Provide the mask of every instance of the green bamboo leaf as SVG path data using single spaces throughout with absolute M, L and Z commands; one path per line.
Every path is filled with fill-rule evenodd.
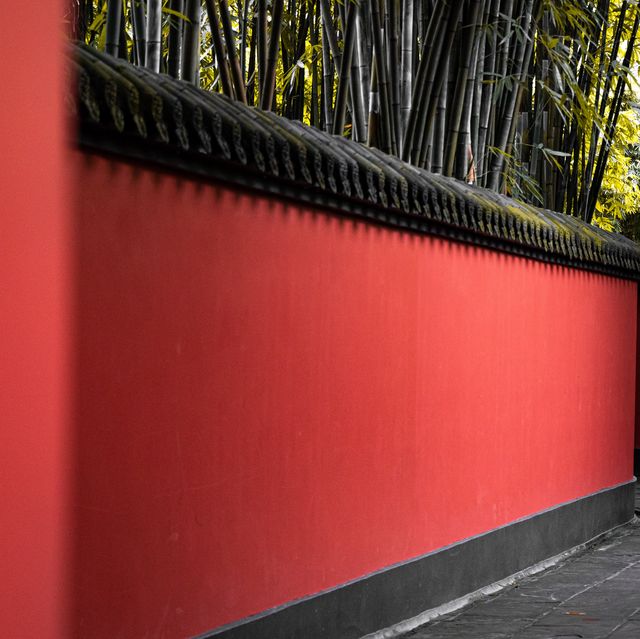
M 171 15 L 179 18 L 190 24 L 191 24 L 191 20 L 185 15 L 182 13 L 168 7 L 163 7 L 162 9 L 162 13 Z

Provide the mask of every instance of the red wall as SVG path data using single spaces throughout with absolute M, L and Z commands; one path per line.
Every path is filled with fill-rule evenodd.
M 636 344 L 636 404 L 635 419 L 635 449 L 640 449 L 640 340 L 636 339 Z M 640 317 L 640 294 L 638 297 L 638 317 Z
M 79 549 L 76 580 L 80 637 L 180 637 L 196 634 L 299 597 L 325 589 L 558 504 L 631 479 L 635 392 L 636 284 L 329 216 L 317 210 L 77 153 L 79 238 L 78 363 L 79 471 L 77 482 Z
M 5 2 L 5 19 L 0 20 L 0 59 L 2 67 L 2 105 L 0 109 L 0 295 L 0 472 L 0 634 L 4 637 L 50 639 L 65 637 L 67 594 L 65 569 L 68 564 L 68 513 L 69 375 L 70 263 L 69 240 L 71 209 L 64 204 L 63 133 L 61 114 L 61 36 L 60 9 L 58 2 Z

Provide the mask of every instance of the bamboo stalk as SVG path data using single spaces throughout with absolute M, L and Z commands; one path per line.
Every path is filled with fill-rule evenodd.
M 310 43 L 313 51 L 313 55 L 311 65 L 311 73 L 312 77 L 311 82 L 310 125 L 320 128 L 319 88 L 319 71 L 317 47 L 319 40 L 320 21 L 318 15 L 319 8 L 317 0 L 313 2 L 311 9 L 311 26 Z
M 613 100 L 609 112 L 606 133 L 600 149 L 587 208 L 584 213 L 584 220 L 589 223 L 591 222 L 595 211 L 598 194 L 601 188 L 605 170 L 611 147 L 611 143 L 620 113 L 623 99 L 624 90 L 626 82 L 624 77 L 618 76 Z M 631 33 L 627 42 L 627 48 L 622 66 L 628 69 L 631 63 L 633 51 L 640 26 L 640 13 L 637 9 Z
M 395 128 L 392 124 L 391 103 L 391 98 L 389 88 L 385 50 L 383 46 L 382 31 L 382 27 L 380 19 L 380 9 L 378 0 L 372 0 L 371 9 L 373 37 L 373 45 L 375 53 L 375 60 L 378 79 L 380 96 L 381 142 L 381 149 L 386 152 L 396 155 L 397 151 L 395 136 Z
M 226 50 L 232 78 L 235 91 L 236 99 L 246 104 L 246 93 L 243 76 L 241 71 L 239 59 L 237 54 L 236 47 L 227 0 L 219 0 L 220 6 L 220 16 L 223 28 L 226 46 Z
M 425 104 L 432 88 L 433 78 L 429 83 L 429 77 L 435 76 L 435 68 L 439 59 L 444 38 L 444 32 L 449 8 L 443 3 L 438 5 L 431 15 L 428 30 L 424 36 L 422 52 L 418 67 L 407 124 L 404 135 L 402 157 L 406 161 L 410 160 L 415 149 L 416 149 L 422 126 L 422 118 L 425 112 Z
M 363 95 L 367 95 L 371 85 L 371 78 L 373 59 L 373 49 L 371 19 L 371 3 L 368 1 L 363 1 L 360 6 L 359 17 L 357 26 L 359 35 L 360 51 L 362 62 L 361 70 L 362 86 Z
M 182 77 L 184 34 L 184 20 L 177 16 L 171 15 L 169 19 L 168 52 L 168 73 L 173 77 L 178 78 Z M 170 7 L 173 11 L 183 14 L 185 13 L 185 0 L 171 0 Z
M 414 0 L 405 0 L 403 6 L 401 68 L 401 103 L 400 107 L 401 125 L 401 133 L 399 139 L 404 143 L 404 135 L 406 131 L 411 105 L 413 73 L 413 52 L 415 43 L 414 26 L 414 18 L 415 14 L 414 5 Z M 400 145 L 400 154 L 402 154 L 402 143 Z
M 118 48 L 118 57 L 129 62 L 129 52 L 127 42 L 126 19 L 125 8 L 126 4 L 126 0 L 122 4 L 121 18 L 120 23 L 119 45 Z
M 257 0 L 257 24 L 258 30 L 257 37 L 258 59 L 258 82 L 261 98 L 265 80 L 265 75 L 267 64 L 267 51 L 268 47 L 267 26 L 267 5 L 266 0 Z
M 458 141 L 461 131 L 461 124 L 467 120 L 463 116 L 465 111 L 469 110 L 471 103 L 472 96 L 469 91 L 468 80 L 474 54 L 477 50 L 478 41 L 476 34 L 478 19 L 484 8 L 484 0 L 471 0 L 469 12 L 461 29 L 462 38 L 464 42 L 464 46 L 458 68 L 456 86 L 453 101 L 453 109 L 445 169 L 446 175 L 453 175 L 455 162 L 458 152 Z M 462 179 L 464 171 L 459 171 L 455 176 Z
M 365 86 L 363 83 L 363 74 L 364 64 L 362 59 L 363 55 L 361 39 L 362 35 L 361 24 L 362 16 L 363 15 L 359 4 L 358 9 L 355 13 L 354 18 L 355 25 L 354 46 L 352 57 L 352 63 L 350 87 L 351 105 L 353 116 L 353 139 L 359 142 L 365 143 L 367 138 L 367 120 L 368 106 L 366 97 Z
M 479 41 L 473 75 L 474 79 L 473 99 L 470 120 L 471 151 L 476 171 L 476 178 L 477 180 L 478 157 L 478 149 L 480 122 L 481 102 L 482 104 L 484 67 L 487 36 L 483 27 L 488 24 L 489 12 L 493 1 L 489 0 L 485 7 L 485 12 L 483 22 L 483 26 L 478 31 Z
M 467 85 L 461 119 L 457 155 L 454 166 L 454 176 L 469 183 L 476 183 L 475 159 L 472 137 L 472 125 L 474 106 L 476 99 L 476 69 L 478 62 L 480 43 L 479 28 L 476 28 L 473 57 L 467 79 Z
M 284 0 L 274 0 L 273 5 L 272 24 L 266 68 L 263 87 L 261 95 L 261 103 L 260 105 L 263 110 L 271 110 L 275 90 L 276 68 L 280 39 L 284 4 Z
M 215 55 L 220 79 L 224 94 L 233 98 L 233 92 L 227 60 L 220 30 L 219 18 L 216 5 L 214 0 L 205 0 L 205 4 L 212 36 L 213 48 Z
M 401 102 L 401 77 L 400 62 L 398 54 L 399 48 L 399 30 L 398 17 L 400 10 L 399 4 L 400 0 L 385 0 L 385 6 L 387 7 L 388 21 L 388 34 L 387 43 L 389 51 L 387 56 L 389 67 L 390 100 L 391 106 L 391 124 L 393 128 L 393 139 L 397 142 L 400 138 L 402 132 L 400 106 Z M 396 154 L 398 154 L 398 149 L 396 145 Z
M 283 30 L 281 30 L 279 55 L 282 68 L 286 74 L 291 68 L 292 72 L 292 82 L 295 82 L 296 72 L 297 70 L 292 68 L 292 61 L 289 57 L 289 53 L 286 41 L 285 43 Z M 293 0 L 287 0 L 288 4 L 287 9 L 287 15 L 291 18 L 287 26 L 287 30 L 290 34 L 293 30 L 293 24 L 292 11 L 296 10 L 293 4 Z M 290 98 L 291 90 L 288 90 L 283 97 L 283 109 L 285 117 L 290 117 Z M 290 84 L 290 89 L 293 87 Z
M 601 99 L 602 83 L 603 79 L 611 72 L 613 59 L 616 57 L 612 55 L 607 56 L 606 45 L 606 24 L 608 27 L 609 9 L 609 2 L 607 1 L 604 8 L 603 19 L 603 27 L 601 28 L 600 39 L 599 71 L 596 80 L 594 103 L 601 118 L 605 112 L 600 107 L 602 98 L 602 105 L 606 105 L 606 100 L 608 96 L 608 92 L 602 92 L 603 96 Z M 589 179 L 591 175 L 595 159 L 595 155 L 598 144 L 599 129 L 595 121 L 592 126 L 587 173 L 585 175 L 585 179 Z M 605 68 L 605 60 L 608 60 L 608 68 Z M 617 47 L 615 44 L 612 48 L 616 50 L 617 56 Z
M 160 71 L 162 40 L 162 0 L 147 0 L 146 43 L 145 66 L 151 70 L 156 72 Z
M 292 87 L 292 119 L 303 120 L 305 107 L 305 75 L 306 71 L 305 67 L 298 64 L 304 56 L 307 38 L 311 24 L 311 13 L 307 10 L 308 6 L 307 3 L 302 3 L 299 7 L 299 11 L 296 18 L 297 25 L 295 46 L 293 52 L 296 63 L 299 70 L 296 75 L 295 87 Z
M 614 32 L 614 37 L 610 53 L 606 54 L 606 29 L 603 29 L 602 35 L 600 64 L 603 68 L 605 56 L 607 59 L 606 70 L 602 71 L 596 86 L 595 99 L 599 117 L 604 119 L 614 73 L 614 68 L 624 27 L 624 20 L 629 3 L 625 0 L 622 4 L 618 16 L 618 20 Z M 583 181 L 583 186 L 578 208 L 584 219 L 588 218 L 591 205 L 591 183 L 596 171 L 595 167 L 598 160 L 598 150 L 606 141 L 606 135 L 603 140 L 600 124 L 596 121 L 592 127 L 588 158 L 586 162 L 586 171 Z M 604 85 L 601 90 L 600 78 L 604 78 Z
M 497 77 L 499 81 L 507 78 L 509 74 L 509 61 L 512 54 L 511 49 L 511 42 L 513 38 L 513 28 L 514 0 L 503 0 L 501 6 L 502 19 L 500 23 L 504 26 L 504 33 L 500 34 L 497 67 Z M 504 103 L 506 99 L 505 93 L 502 87 L 497 97 L 500 103 L 497 109 L 498 113 L 504 111 Z
M 373 56 L 370 79 L 369 115 L 368 120 L 367 146 L 376 147 L 380 147 L 380 99 L 378 83 L 376 56 L 374 51 Z
M 487 141 L 489 137 L 489 128 L 491 117 L 495 82 L 494 77 L 497 61 L 498 39 L 498 29 L 500 0 L 493 0 L 491 8 L 489 21 L 493 27 L 492 38 L 488 41 L 489 47 L 489 53 L 485 54 L 484 67 L 484 77 L 490 80 L 483 82 L 478 137 L 478 145 L 476 156 L 478 184 L 485 186 L 485 173 L 484 169 L 487 156 Z
M 355 42 L 357 14 L 358 5 L 354 1 L 350 1 L 348 6 L 344 36 L 344 47 L 337 89 L 332 132 L 335 134 L 343 134 L 346 113 L 347 93 L 349 89 L 351 77 L 352 60 Z
M 88 23 L 88 14 L 89 8 L 86 0 L 80 0 L 75 20 L 73 24 L 73 29 L 72 38 L 81 42 L 84 42 L 86 38 L 86 34 Z
M 442 87 L 438 99 L 438 104 L 436 112 L 436 117 L 433 135 L 431 144 L 432 148 L 430 166 L 431 171 L 437 174 L 441 174 L 443 169 L 446 133 L 446 123 L 448 83 L 445 82 Z M 447 61 L 445 72 L 448 77 L 449 74 L 449 61 Z
M 238 1 L 242 6 L 242 11 L 238 13 L 243 16 L 239 17 L 240 29 L 240 45 L 239 60 L 242 77 L 245 78 L 246 68 L 246 52 L 248 44 L 248 38 L 249 12 L 250 0 L 244 0 L 243 3 L 239 0 Z
M 491 171 L 487 184 L 488 188 L 498 191 L 500 185 L 501 173 L 504 163 L 504 155 L 508 145 L 516 107 L 520 98 L 521 82 L 529 66 L 530 57 L 533 49 L 532 38 L 530 30 L 535 0 L 526 0 L 522 32 L 528 40 L 519 42 L 514 61 L 514 68 L 518 70 L 516 77 L 518 86 L 509 92 L 505 109 L 501 116 L 501 124 L 496 141 L 496 147 L 500 152 L 495 153 L 491 165 Z
M 85 0 L 85 35 L 82 39 L 83 43 L 86 39 L 86 26 L 91 25 L 94 19 L 94 0 Z
M 369 35 L 370 19 L 369 2 L 361 2 L 358 13 L 356 26 L 357 36 L 357 50 L 358 76 L 359 80 L 365 131 L 365 140 L 368 136 L 368 115 L 370 107 L 369 102 L 371 79 L 372 49 L 371 37 Z
M 614 74 L 613 71 L 614 63 L 617 58 L 619 49 L 621 42 L 624 29 L 624 23 L 627 10 L 629 5 L 627 0 L 624 0 L 622 3 L 615 31 L 614 38 L 610 54 L 608 56 L 608 68 L 604 75 L 605 81 L 604 87 L 602 93 L 602 99 L 600 103 L 600 115 L 604 116 L 606 105 L 606 99 L 610 92 Z
M 254 13 L 252 24 L 249 49 L 249 60 L 247 74 L 247 103 L 253 106 L 256 102 L 256 66 L 257 44 L 257 15 Z
M 322 59 L 323 87 L 322 95 L 323 109 L 323 122 L 325 131 L 331 131 L 333 127 L 333 62 L 331 61 L 328 40 L 326 34 L 326 30 L 323 23 L 322 34 Z
M 554 200 L 557 208 L 564 208 L 565 212 L 572 214 L 575 198 L 572 189 L 578 182 L 572 178 L 581 170 L 581 165 L 585 166 L 585 156 L 581 151 L 582 146 L 581 142 L 585 134 L 576 114 L 572 117 L 569 130 L 562 138 L 561 146 L 565 152 L 569 152 L 570 157 L 564 160 L 562 169 L 557 177 L 554 193 Z M 588 46 L 585 58 L 582 62 L 580 70 L 578 83 L 583 95 L 590 95 L 594 78 L 596 83 L 596 97 L 599 91 L 601 77 L 604 67 L 604 47 L 601 48 L 599 67 L 599 72 L 594 75 L 590 62 L 594 60 L 601 40 L 604 26 L 608 22 L 609 0 L 599 0 L 597 14 L 598 18 L 593 20 L 589 29 Z M 582 176 L 586 174 L 582 167 Z
M 120 37 L 122 18 L 122 13 L 123 9 L 122 0 L 108 0 L 107 4 L 106 27 L 106 42 L 105 49 L 108 54 L 115 56 L 119 56 Z
M 201 11 L 201 4 L 200 0 L 186 0 L 185 9 L 188 21 L 185 25 L 184 32 L 183 62 L 182 69 L 182 78 L 196 86 L 199 86 L 200 70 L 200 33 Z
M 134 49 L 136 57 L 136 63 L 140 66 L 145 66 L 146 50 L 146 26 L 145 9 L 142 0 L 131 0 L 131 16 L 134 45 Z
M 421 134 L 418 140 L 418 153 L 417 157 L 419 166 L 424 166 L 429 148 L 424 142 L 430 138 L 436 112 L 438 96 L 440 92 L 446 77 L 445 70 L 457 30 L 463 6 L 461 2 L 451 8 L 447 23 L 446 32 L 443 37 L 443 41 L 437 67 L 434 67 L 432 75 L 429 80 L 434 89 L 430 100 L 428 109 L 425 112 L 427 117 L 422 120 Z M 448 55 L 442 55 L 442 51 L 450 53 Z
M 333 59 L 336 72 L 339 74 L 341 70 L 341 54 L 338 44 L 338 40 L 330 9 L 329 0 L 319 0 L 322 19 L 323 30 Z

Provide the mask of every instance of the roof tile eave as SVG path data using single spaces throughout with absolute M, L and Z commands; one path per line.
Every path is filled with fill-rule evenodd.
M 640 279 L 640 247 L 627 238 L 557 212 L 537 208 L 484 189 L 425 171 L 380 151 L 240 103 L 161 74 L 155 74 L 83 45 L 72 45 L 72 72 L 77 73 L 76 95 L 70 96 L 81 125 L 80 141 L 88 145 L 206 175 L 225 177 L 274 192 L 318 203 L 399 227 L 435 234 L 533 258 L 636 280 Z M 246 167 L 241 173 L 233 169 L 239 165 Z

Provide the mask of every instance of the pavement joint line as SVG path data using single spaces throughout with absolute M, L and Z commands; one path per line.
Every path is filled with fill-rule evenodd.
M 623 626 L 639 611 L 640 611 L 640 607 L 635 610 L 629 615 L 625 618 L 608 633 L 603 639 L 608 639 L 606 638 L 610 637 L 618 630 Z

